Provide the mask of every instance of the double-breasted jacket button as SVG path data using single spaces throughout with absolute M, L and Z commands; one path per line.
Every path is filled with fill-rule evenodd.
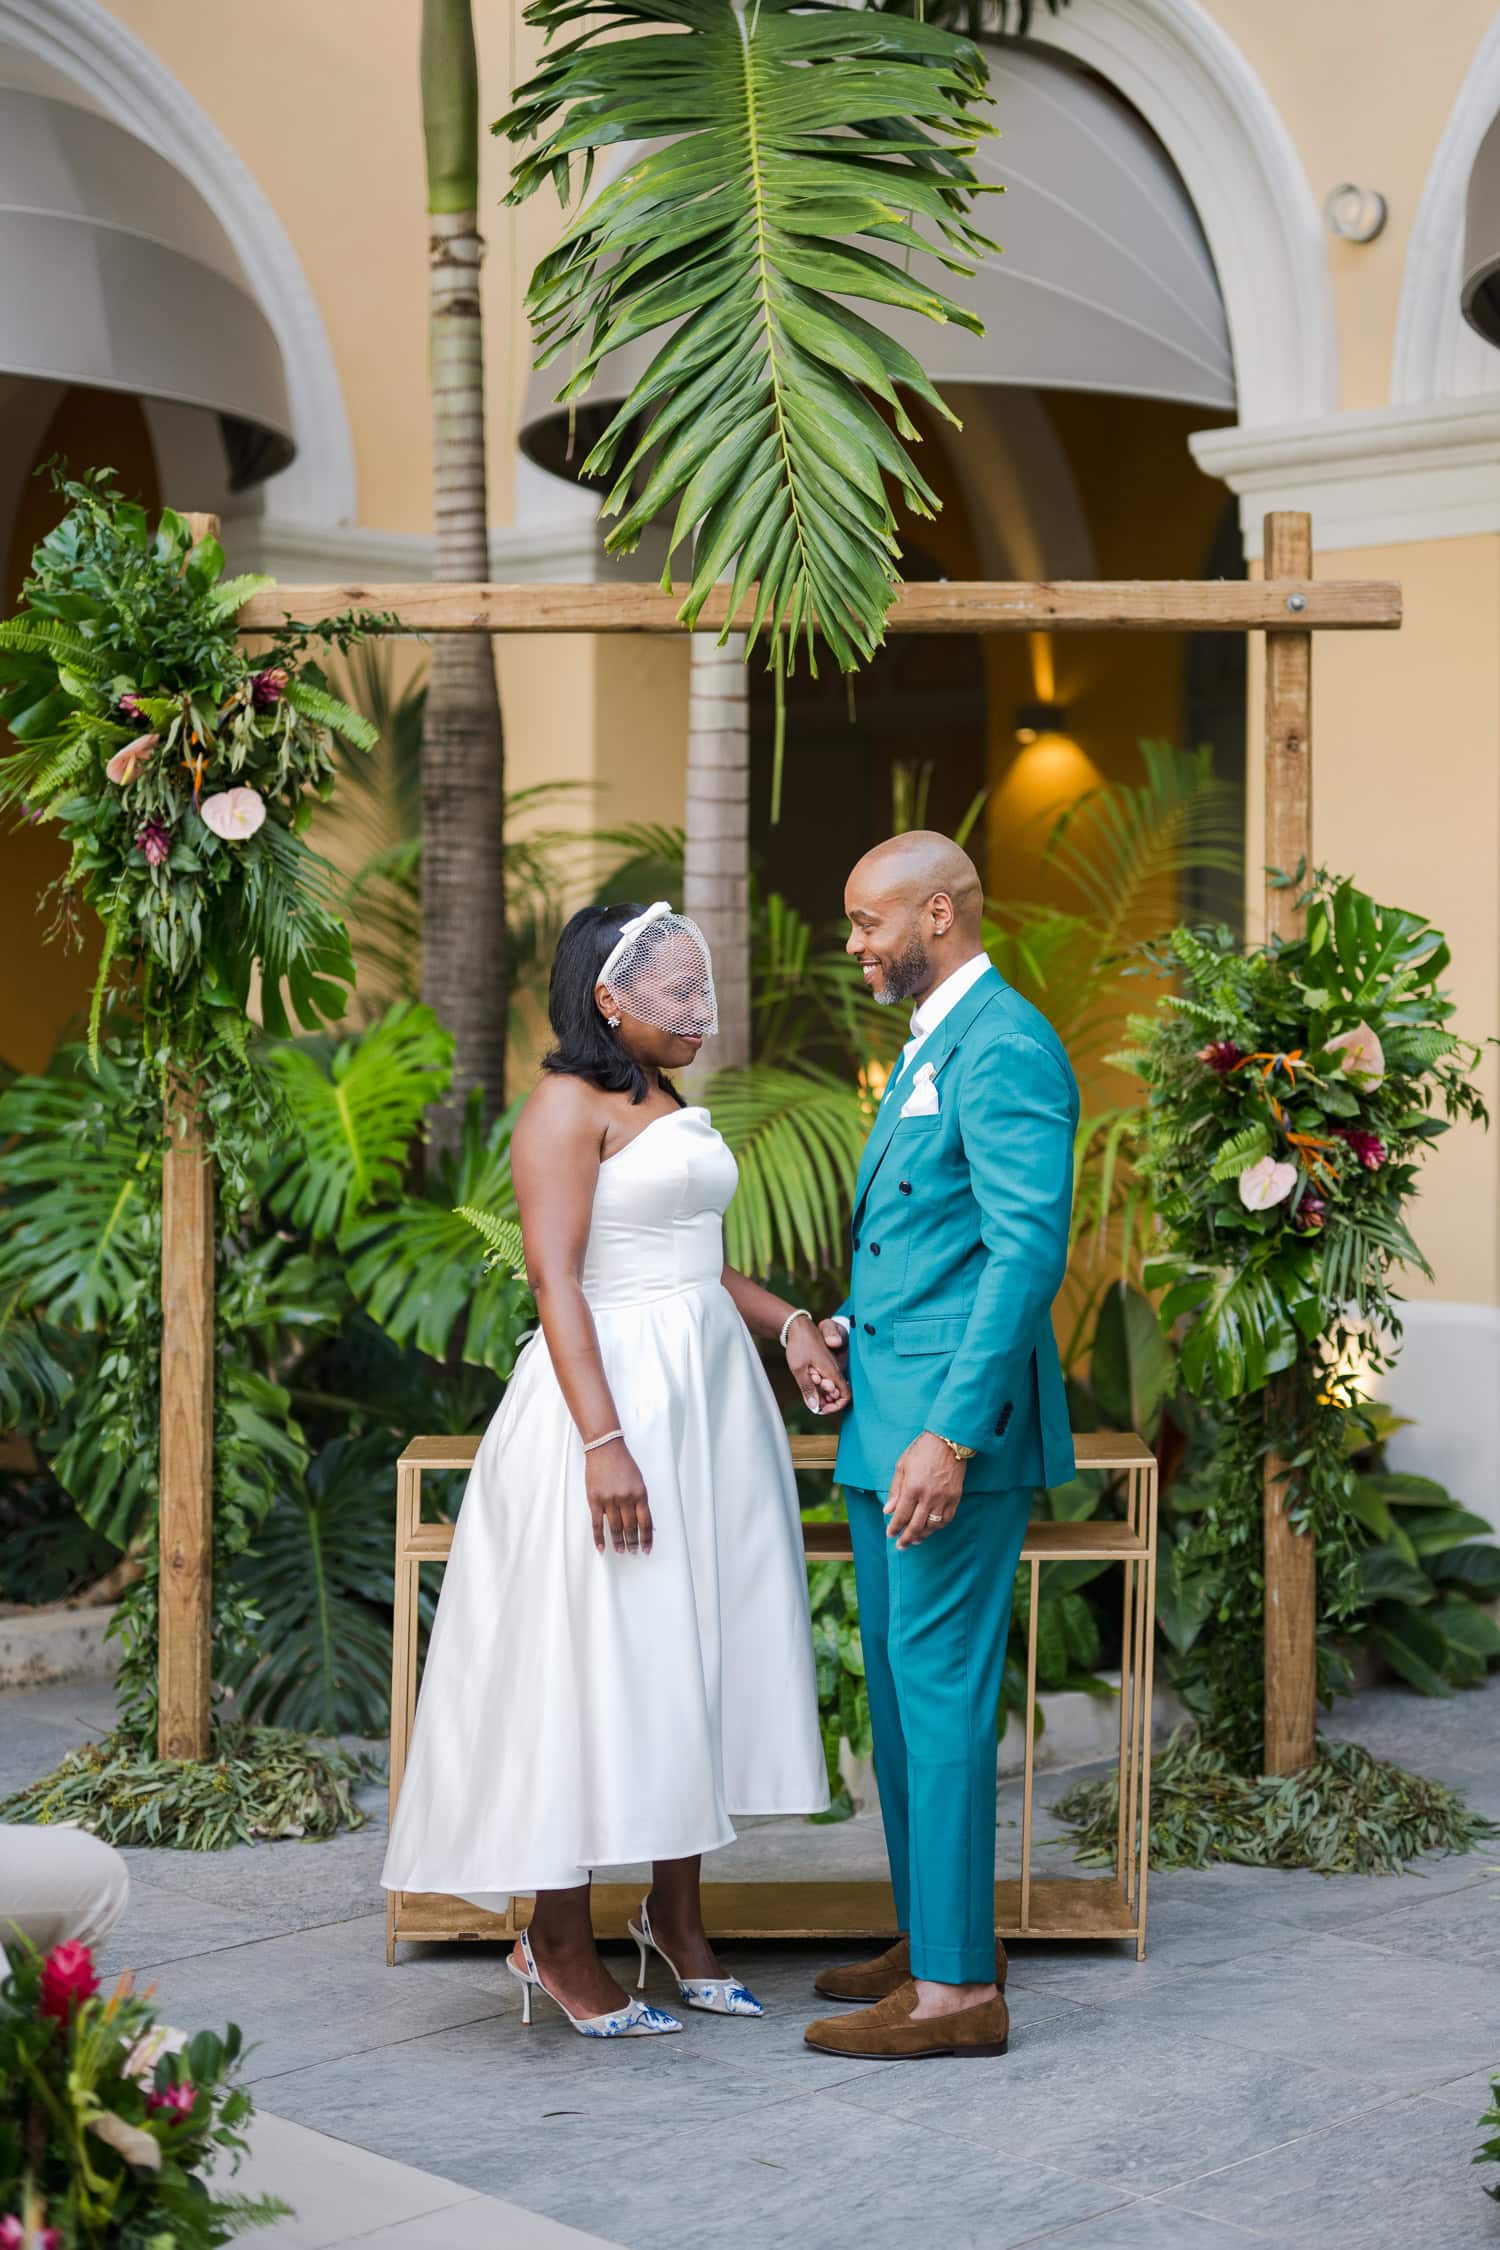
M 863 1324 L 865 1333 L 872 1336 L 875 1332 L 874 1325 L 868 1321 Z
M 909 1180 L 902 1180 L 898 1182 L 898 1189 L 901 1194 L 908 1195 L 912 1193 L 912 1186 Z
M 856 1235 L 853 1240 L 853 1248 L 857 1253 L 860 1248 L 860 1238 Z
M 880 1245 L 877 1243 L 872 1243 L 870 1247 L 872 1256 L 877 1257 L 880 1255 Z

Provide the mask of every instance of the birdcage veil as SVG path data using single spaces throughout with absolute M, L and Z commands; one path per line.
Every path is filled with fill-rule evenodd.
M 618 940 L 599 971 L 597 982 L 608 989 L 624 1011 L 646 1023 L 678 1037 L 708 1038 L 719 1030 L 710 954 L 702 933 L 691 919 L 672 910 L 668 902 L 660 900 L 623 926 Z

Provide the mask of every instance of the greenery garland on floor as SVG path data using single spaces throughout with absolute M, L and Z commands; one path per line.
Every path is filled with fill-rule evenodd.
M 1201 1868 L 1215 1860 L 1282 1869 L 1308 1869 L 1324 1875 L 1398 1873 L 1411 1860 L 1427 1852 L 1468 1853 L 1500 1834 L 1497 1825 L 1470 1811 L 1452 1788 L 1410 1774 L 1352 1743 L 1320 1737 L 1316 1764 L 1306 1771 L 1282 1777 L 1240 1773 L 1225 1753 L 1180 1728 L 1152 1765 L 1152 1813 L 1149 1858 L 1152 1869 Z M 1055 1800 L 1055 1814 L 1075 1831 L 1072 1850 L 1083 1865 L 1114 1867 L 1118 1831 L 1118 1774 L 1079 1782 Z
M 70 1751 L 53 1772 L 19 1791 L 0 1808 L 5 1817 L 45 1824 L 78 1823 L 115 1846 L 156 1846 L 190 1850 L 219 1850 L 240 1843 L 281 1838 L 320 1840 L 365 1823 L 352 1792 L 361 1781 L 378 1778 L 383 1770 L 364 1753 L 352 1754 L 333 1744 L 319 1745 L 295 1731 L 267 1725 L 221 1724 L 216 1730 L 212 1757 L 202 1761 L 162 1760 L 131 1742 L 124 1730 Z
M 36 548 L 18 615 L 0 623 L 0 717 L 14 743 L 0 763 L 0 801 L 34 822 L 57 820 L 72 857 L 56 888 L 56 933 L 79 943 L 83 910 L 97 913 L 104 933 L 87 1044 L 100 1095 L 73 1134 L 126 1157 L 124 1184 L 77 1292 L 115 1298 L 116 1324 L 91 1425 L 77 1428 L 67 1482 L 109 1493 L 116 1537 L 128 1522 L 144 1571 L 122 1601 L 121 1729 L 109 1757 L 150 1756 L 156 1725 L 156 1565 L 154 1515 L 158 1479 L 160 1171 L 164 1093 L 179 1078 L 193 1085 L 217 1171 L 219 1306 L 215 1443 L 214 1676 L 254 1647 L 257 1619 L 231 1569 L 273 1496 L 278 1450 L 264 1386 L 234 1373 L 230 1344 L 258 1277 L 241 1266 L 239 1228 L 253 1202 L 259 1151 L 278 1112 L 276 1086 L 253 1040 L 247 1001 L 255 981 L 261 1021 L 275 1035 L 340 1019 L 355 973 L 346 929 L 334 908 L 334 873 L 304 842 L 315 798 L 333 787 L 333 734 L 368 749 L 375 729 L 298 668 L 309 636 L 289 625 L 252 659 L 235 632 L 241 603 L 271 580 L 225 577 L 223 549 L 168 509 L 153 530 L 143 509 L 122 499 L 107 470 L 56 484 L 69 505 L 60 525 Z M 352 614 L 318 630 L 346 650 L 365 628 Z M 45 1244 L 29 1244 L 32 1266 L 45 1268 Z M 44 1141 L 34 1159 L 56 1161 Z M 285 1762 L 285 1742 L 265 1750 Z

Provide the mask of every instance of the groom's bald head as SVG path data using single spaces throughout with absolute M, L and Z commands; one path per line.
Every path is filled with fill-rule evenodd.
M 864 855 L 848 877 L 844 906 L 852 928 L 846 950 L 861 963 L 869 988 L 881 1003 L 919 998 L 981 948 L 983 889 L 974 861 L 951 839 L 933 831 L 913 830 L 889 839 Z

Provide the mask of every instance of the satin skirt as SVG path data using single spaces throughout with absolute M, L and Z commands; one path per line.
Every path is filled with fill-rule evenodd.
M 585 1491 L 583 1450 L 539 1334 L 524 1347 L 504 1399 L 481 1444 L 462 1502 L 421 1683 L 414 1734 L 382 1875 L 385 1888 L 449 1893 L 501 1912 L 513 1894 L 580 1885 L 594 1870 L 704 1853 L 734 1840 L 733 1814 L 812 1813 L 828 1804 L 797 1497 L 782 1423 L 755 1345 L 718 1280 L 639 1303 L 593 1307 L 606 1374 L 652 1507 L 653 1547 L 649 1556 L 596 1552 Z

